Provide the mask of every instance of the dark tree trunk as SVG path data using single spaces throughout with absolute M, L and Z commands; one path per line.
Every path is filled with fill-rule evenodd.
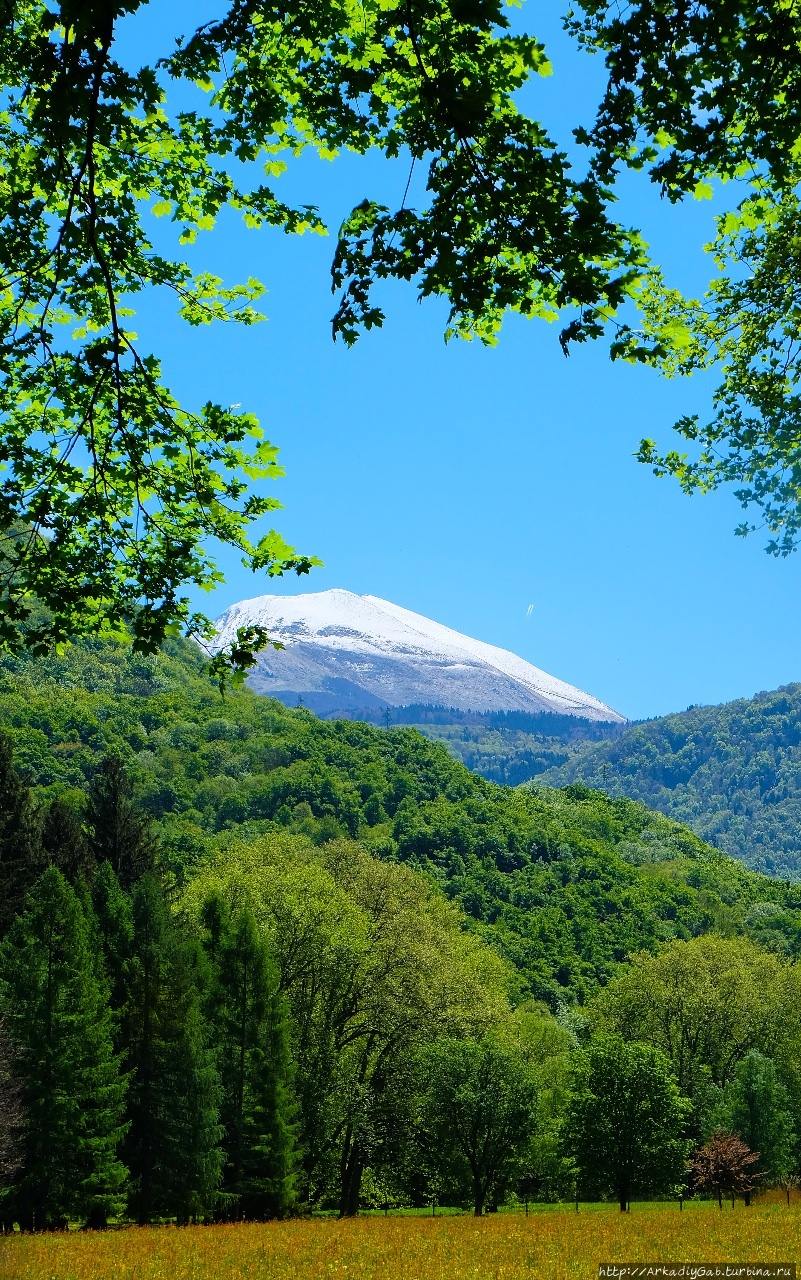
M 354 1145 L 343 1161 L 339 1218 L 352 1217 L 358 1215 L 361 1182 L 363 1170 L 363 1166 L 360 1154 Z

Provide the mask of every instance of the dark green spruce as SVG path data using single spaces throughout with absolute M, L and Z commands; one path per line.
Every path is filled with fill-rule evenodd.
M 133 896 L 133 953 L 129 997 L 123 1021 L 123 1038 L 131 1077 L 128 1114 L 130 1125 L 123 1153 L 130 1172 L 129 1212 L 141 1224 L 173 1216 L 179 1223 L 209 1217 L 215 1209 L 222 1165 L 219 1117 L 219 1081 L 202 1014 L 197 955 L 173 922 L 158 878 L 150 872 L 137 883 Z
M 288 1014 L 278 989 L 278 975 L 250 912 L 241 911 L 232 919 L 219 897 L 209 898 L 202 913 L 205 929 L 204 946 L 211 969 L 207 1009 L 217 1052 L 222 1090 L 220 1117 L 224 1134 L 223 1213 L 235 1218 L 264 1219 L 284 1216 L 293 1205 L 295 1152 L 294 1101 L 292 1096 Z
M 15 1068 L 25 1083 L 26 1124 L 24 1129 L 22 1169 L 9 1197 L 22 1228 L 47 1230 L 75 1220 L 99 1227 L 124 1210 L 126 1170 L 117 1153 L 124 1133 L 125 1078 L 113 1046 L 108 994 L 91 949 L 91 930 L 76 894 L 56 868 L 46 870 L 28 895 L 24 913 L 17 918 L 0 950 L 0 1003 L 8 1035 L 16 1053 Z
M 105 755 L 91 782 L 87 815 L 90 851 L 97 863 L 109 861 L 122 887 L 127 890 L 146 872 L 152 869 L 155 863 L 156 841 L 149 818 L 137 805 L 131 780 L 120 757 L 113 753 Z
M 23 906 L 26 894 L 44 868 L 37 815 L 31 791 L 15 767 L 13 742 L 8 736 L 0 733 L 0 937 L 5 933 Z
M 90 880 L 95 864 L 81 822 L 72 805 L 63 796 L 56 796 L 44 810 L 41 828 L 41 844 L 44 861 L 59 868 L 70 883 L 74 883 L 80 875 Z

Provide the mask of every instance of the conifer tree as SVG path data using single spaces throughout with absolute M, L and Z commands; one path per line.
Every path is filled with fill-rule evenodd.
M 149 820 L 136 803 L 132 783 L 119 756 L 112 753 L 105 757 L 92 781 L 87 812 L 90 849 L 96 863 L 109 861 L 123 889 L 128 890 L 146 872 L 154 868 L 156 849 L 156 840 Z
M 243 910 L 232 921 L 220 897 L 212 895 L 203 908 L 204 942 L 212 973 L 207 1007 L 217 1049 L 221 1083 L 221 1119 L 226 1162 L 223 1177 L 223 1205 L 230 1216 L 260 1219 L 284 1216 L 294 1201 L 295 1135 L 288 1016 L 278 990 L 278 976 L 251 913 Z
M 117 1022 L 122 1018 L 129 996 L 133 969 L 133 923 L 131 899 L 122 889 L 110 863 L 106 860 L 97 870 L 92 883 L 91 895 L 97 942 L 102 955 L 109 986 L 110 1006 Z
M 129 1095 L 130 1128 L 124 1150 L 131 1177 L 130 1211 L 142 1225 L 158 1217 L 174 1217 L 180 1222 L 207 1216 L 214 1208 L 223 1160 L 218 1113 L 219 1083 L 212 1050 L 208 1047 L 192 946 L 181 935 L 172 920 L 159 880 L 150 872 L 139 880 L 133 894 L 133 956 L 128 1004 L 124 1016 L 123 1035 L 132 1076 Z
M 94 862 L 89 849 L 87 840 L 79 819 L 71 805 L 62 797 L 55 797 L 45 809 L 41 830 L 42 855 L 45 863 L 58 867 L 71 884 L 81 875 L 89 879 L 94 868 Z
M 24 1085 L 27 1114 L 24 1133 L 22 1171 L 13 1188 L 13 1203 L 21 1226 L 45 1230 L 77 1218 L 98 1227 L 123 1210 L 126 1170 L 116 1154 L 124 1131 L 123 1117 L 126 1082 L 113 1049 L 107 987 L 99 976 L 91 951 L 89 927 L 76 894 L 56 868 L 48 868 L 30 891 L 24 913 L 18 917 L 0 950 L 0 1005 L 17 1057 L 17 1069 Z
M 27 893 L 44 868 L 36 812 L 31 793 L 14 766 L 12 740 L 0 733 L 0 936 L 5 934 L 22 907 Z
M 2 1192 L 10 1183 L 20 1167 L 21 1162 L 23 1119 L 24 1114 L 21 1083 L 16 1068 L 16 1057 L 2 1022 L 0 1022 L 0 1230 L 2 1230 Z

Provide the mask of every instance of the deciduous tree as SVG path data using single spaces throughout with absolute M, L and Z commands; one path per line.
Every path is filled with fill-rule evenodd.
M 781 1183 L 782 1179 L 793 1172 L 795 1136 L 787 1092 L 778 1079 L 774 1063 L 753 1049 L 738 1064 L 712 1117 L 713 1130 L 733 1133 L 741 1138 L 752 1152 L 757 1152 L 759 1157 L 753 1168 L 754 1175 L 770 1183 Z
M 422 1117 L 429 1163 L 472 1202 L 475 1216 L 481 1216 L 487 1204 L 495 1203 L 503 1193 L 533 1135 L 537 1117 L 537 1085 L 531 1067 L 520 1051 L 488 1037 L 480 1041 L 441 1039 L 424 1052 L 422 1068 L 427 1084 L 423 1098 Z
M 343 1217 L 357 1212 L 362 1174 L 394 1142 L 411 1106 L 411 1067 L 420 1048 L 443 1034 L 480 1034 L 508 1013 L 505 972 L 501 962 L 463 931 L 459 914 L 429 892 L 426 883 L 406 869 L 376 860 L 351 841 L 334 841 L 318 849 L 304 838 L 270 835 L 255 843 L 231 846 L 186 886 L 183 902 L 196 920 L 211 891 L 235 908 L 249 907 L 274 956 L 292 1017 L 297 1094 L 302 1125 L 304 1192 L 312 1201 L 324 1194 L 336 1195 Z
M 718 1131 L 694 1154 L 690 1166 L 694 1185 L 698 1190 L 713 1193 L 717 1197 L 719 1206 L 722 1210 L 722 1198 L 724 1194 L 749 1196 L 757 1185 L 759 1176 L 755 1168 L 760 1153 L 751 1151 L 747 1144 L 734 1134 Z
M 634 1195 L 671 1193 L 682 1185 L 689 1145 L 683 1135 L 690 1107 L 681 1095 L 668 1058 L 652 1046 L 608 1035 L 599 1037 L 575 1055 L 573 1090 L 567 1105 L 562 1142 L 577 1171 L 579 1186 L 591 1194 L 614 1194 L 623 1212 Z
M 721 1087 L 731 1079 L 738 1063 L 751 1048 L 770 1054 L 775 1050 L 799 1042 L 797 987 L 798 976 L 792 967 L 743 938 L 724 938 L 709 934 L 684 942 L 671 942 L 655 955 L 644 953 L 634 956 L 630 967 L 610 982 L 595 1004 L 600 1025 L 630 1039 L 652 1043 L 670 1058 L 682 1093 L 701 1103 L 706 1079 Z

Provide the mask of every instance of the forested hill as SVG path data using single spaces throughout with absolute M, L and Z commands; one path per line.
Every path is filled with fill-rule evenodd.
M 341 834 L 358 838 L 372 853 L 419 868 L 462 906 L 481 933 L 515 964 L 525 989 L 555 1008 L 564 997 L 584 999 L 633 952 L 672 937 L 687 938 L 716 928 L 728 935 L 743 933 L 787 955 L 801 952 L 801 891 L 753 874 L 706 845 L 687 829 L 626 799 L 612 799 L 584 788 L 515 790 L 486 782 L 412 729 L 383 729 L 349 721 L 321 722 L 309 713 L 242 691 L 221 699 L 191 646 L 175 643 L 155 659 L 135 659 L 119 646 L 87 643 L 45 663 L 6 659 L 0 666 L 0 726 L 15 742 L 15 762 L 36 788 L 41 801 L 62 794 L 80 812 L 87 786 L 106 752 L 122 756 L 141 802 L 154 818 L 164 861 L 178 879 L 185 878 L 209 846 L 230 839 L 231 830 L 304 832 L 318 845 Z
M 689 826 L 700 836 L 753 869 L 801 881 L 801 684 L 796 683 L 719 706 L 692 707 L 681 713 L 630 726 L 615 741 L 575 746 L 568 761 L 539 774 L 535 783 L 561 786 L 576 782 L 603 789 L 608 795 L 635 798 Z

